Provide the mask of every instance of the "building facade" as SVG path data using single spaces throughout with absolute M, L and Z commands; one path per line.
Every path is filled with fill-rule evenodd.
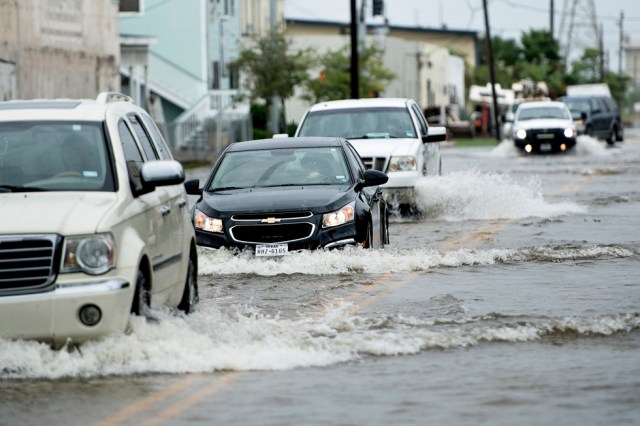
M 22 0 L 18 1 L 0 0 L 0 100 L 44 98 L 95 98 L 100 91 L 119 91 L 118 65 L 119 61 L 118 4 L 112 0 Z

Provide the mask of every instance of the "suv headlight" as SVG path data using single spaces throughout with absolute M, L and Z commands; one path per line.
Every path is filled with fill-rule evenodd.
M 114 236 L 110 233 L 70 237 L 65 239 L 61 272 L 62 273 L 76 272 L 81 271 L 91 275 L 98 275 L 103 274 L 115 267 L 116 261 L 116 246 Z
M 417 170 L 417 162 L 415 156 L 395 156 L 390 159 L 388 170 L 389 172 L 404 171 L 413 171 Z
M 519 139 L 526 139 L 527 135 L 527 134 L 526 130 L 522 129 L 518 129 L 515 133 L 515 136 Z
M 322 228 L 325 228 L 339 226 L 354 220 L 355 214 L 355 201 L 348 204 L 340 209 L 336 211 L 324 214 L 322 218 Z
M 223 223 L 221 219 L 216 218 L 212 218 L 208 216 L 199 210 L 195 209 L 194 214 L 194 225 L 196 229 L 200 229 L 208 232 L 217 233 L 223 233 Z

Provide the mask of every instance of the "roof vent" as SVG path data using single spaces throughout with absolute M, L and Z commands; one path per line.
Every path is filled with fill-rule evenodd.
M 133 103 L 133 99 L 131 97 L 118 92 L 101 92 L 96 99 L 97 103 L 104 104 L 121 101 L 125 102 L 129 102 Z

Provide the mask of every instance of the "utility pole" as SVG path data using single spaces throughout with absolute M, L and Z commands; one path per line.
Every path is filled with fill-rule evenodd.
M 552 37 L 553 39 L 554 35 L 554 0 L 550 0 L 550 17 L 549 15 L 550 20 L 549 25 L 550 29 L 549 30 Z
M 359 75 L 358 52 L 358 22 L 356 0 L 351 0 L 350 3 L 351 21 L 350 30 L 351 52 L 351 99 L 359 99 Z
M 270 114 L 270 130 L 274 133 L 278 133 L 280 130 L 280 97 L 276 95 L 271 97 Z M 270 0 L 270 29 L 273 34 L 277 29 L 277 15 L 276 0 Z
M 622 64 L 623 44 L 624 40 L 623 27 L 624 14 L 622 10 L 620 12 L 620 17 L 619 26 L 620 30 L 619 47 L 618 68 L 618 74 L 622 74 Z
M 598 35 L 599 39 L 600 62 L 600 79 L 603 83 L 604 82 L 605 70 L 605 56 L 603 38 L 603 25 L 601 22 L 600 26 L 600 30 Z
M 495 133 L 497 141 L 501 141 L 499 122 L 499 114 L 497 98 L 495 87 L 495 73 L 493 57 L 492 44 L 488 14 L 487 0 L 483 0 L 485 26 L 488 54 L 488 58 L 493 102 L 494 122 Z

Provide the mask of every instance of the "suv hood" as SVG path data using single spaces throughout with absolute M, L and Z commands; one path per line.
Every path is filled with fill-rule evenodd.
M 0 234 L 31 233 L 57 233 L 61 235 L 71 235 L 90 234 L 96 232 L 98 226 L 105 215 L 116 202 L 118 196 L 112 192 L 29 192 L 27 193 L 10 193 L 0 194 Z
M 560 119 L 535 119 L 531 120 L 519 121 L 514 125 L 514 128 L 519 129 L 523 129 L 527 130 L 532 129 L 559 128 L 567 128 L 574 127 L 574 123 L 572 120 Z
M 418 139 L 410 138 L 385 138 L 383 139 L 350 139 L 349 141 L 357 151 L 361 157 L 383 157 L 411 155 L 416 155 L 422 142 Z

